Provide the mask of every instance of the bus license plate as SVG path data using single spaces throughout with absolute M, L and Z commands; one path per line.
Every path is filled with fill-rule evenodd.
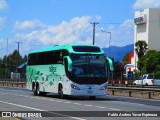
M 87 93 L 92 94 L 94 92 L 92 91 L 87 91 Z

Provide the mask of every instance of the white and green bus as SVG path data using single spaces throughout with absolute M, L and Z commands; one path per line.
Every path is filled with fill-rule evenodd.
M 34 95 L 44 95 L 48 93 L 55 93 L 59 95 L 61 99 L 62 98 L 69 95 L 74 96 L 89 96 L 89 98 L 93 99 L 97 96 L 101 96 L 106 95 L 107 91 L 108 82 L 109 74 L 110 71 L 113 71 L 113 64 L 112 60 L 106 57 L 104 51 L 98 47 L 93 45 L 65 44 L 67 45 L 59 45 L 48 47 L 38 50 L 32 51 L 28 54 L 28 58 L 26 70 L 27 80 L 27 88 L 31 90 L 33 90 Z

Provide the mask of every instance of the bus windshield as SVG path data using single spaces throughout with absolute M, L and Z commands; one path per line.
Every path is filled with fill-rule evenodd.
M 71 57 L 73 63 L 72 68 L 72 73 L 73 77 L 86 77 L 84 78 L 93 77 L 99 77 L 103 78 L 107 76 L 106 73 L 106 59 L 104 55 L 100 55 L 84 54 L 72 54 Z

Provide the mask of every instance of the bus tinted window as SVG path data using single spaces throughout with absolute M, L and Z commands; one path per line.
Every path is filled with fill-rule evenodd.
M 28 57 L 28 65 L 35 65 L 37 61 L 38 57 L 38 54 L 30 54 Z
M 73 50 L 76 52 L 100 52 L 100 48 L 95 46 L 72 46 Z
M 30 54 L 28 58 L 28 65 L 40 65 L 55 64 L 62 64 L 63 56 L 68 55 L 68 52 L 64 50 L 59 50 L 55 51 L 51 51 L 43 52 L 38 53 Z

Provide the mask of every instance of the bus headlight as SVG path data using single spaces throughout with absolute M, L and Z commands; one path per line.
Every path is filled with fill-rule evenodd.
M 101 86 L 100 90 L 104 90 L 107 89 L 107 85 L 106 85 L 102 87 Z
M 71 83 L 71 88 L 78 90 L 80 90 L 80 88 L 72 84 Z

